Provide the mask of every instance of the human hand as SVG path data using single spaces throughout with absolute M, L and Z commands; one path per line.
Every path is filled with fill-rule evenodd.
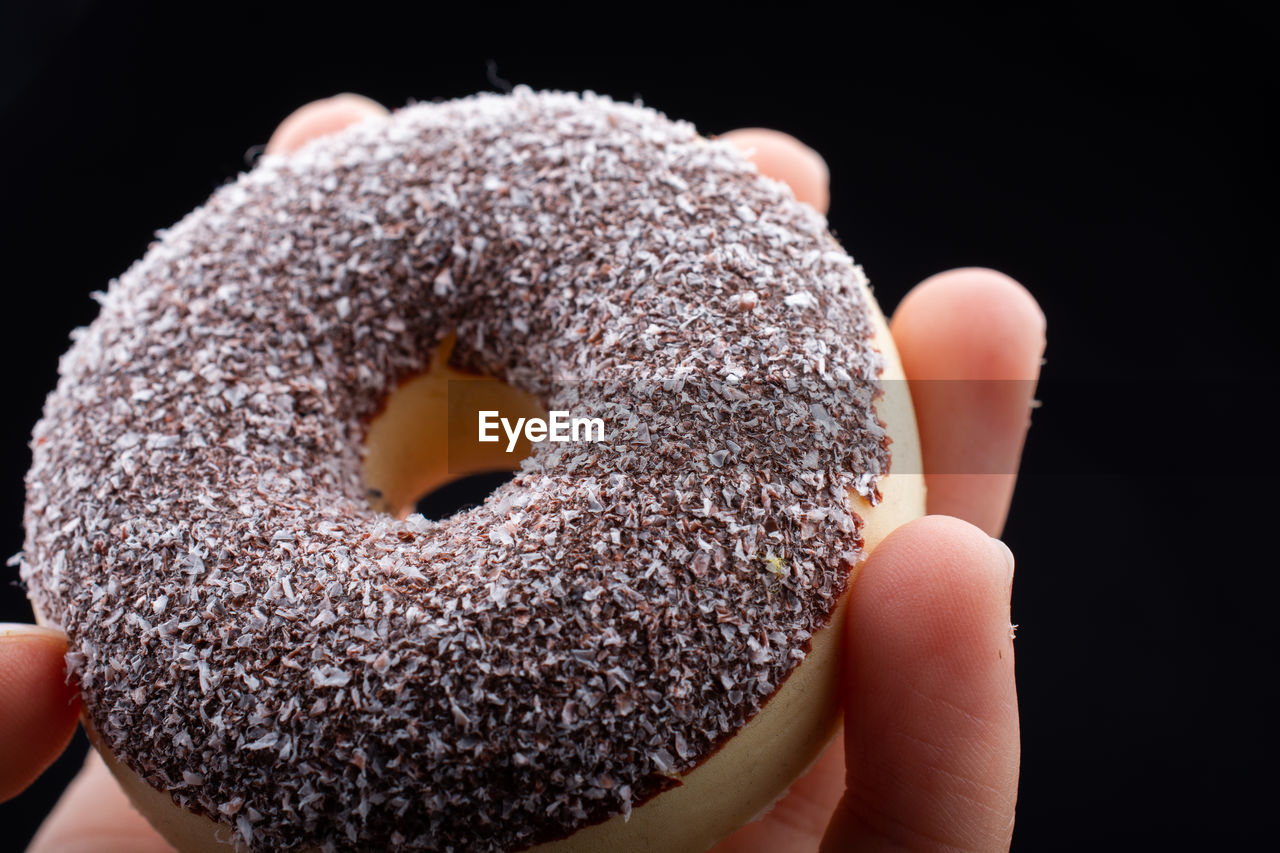
M 1004 548 L 985 534 L 998 535 L 1009 506 L 1015 476 L 1011 474 L 942 474 L 927 477 L 929 512 L 956 518 L 929 517 L 905 525 L 886 539 L 861 569 L 852 594 L 847 642 L 846 733 L 764 818 L 743 828 L 716 847 L 717 851 L 905 848 L 1001 849 L 1008 846 L 1017 784 L 1018 726 L 1008 608 L 1011 567 Z M 1028 421 L 1030 396 L 1007 393 L 1035 382 L 1043 347 L 1044 319 L 1034 301 L 1016 282 L 989 270 L 966 269 L 935 275 L 906 296 L 891 326 L 910 379 L 984 380 L 1017 379 L 1027 383 L 928 383 L 912 387 L 927 471 L 1015 471 Z M 17 794 L 64 748 L 74 729 L 78 704 L 63 677 L 64 638 L 54 632 L 0 632 L 0 800 Z M 33 840 L 31 852 L 73 849 L 151 851 L 172 849 L 133 808 L 95 751 Z M 799 198 L 826 212 L 827 168 L 816 154 L 788 137 L 770 132 L 738 131 L 725 137 L 751 150 L 762 172 L 789 183 Z M 386 109 L 362 97 L 343 95 L 304 106 L 286 119 L 272 135 L 267 152 L 285 152 Z

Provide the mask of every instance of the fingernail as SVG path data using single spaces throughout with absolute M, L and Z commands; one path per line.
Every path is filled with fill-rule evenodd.
M 29 639 L 40 639 L 57 641 L 65 644 L 69 641 L 67 635 L 62 630 L 28 623 L 0 623 L 0 642 L 17 641 Z
M 1010 589 L 1013 581 L 1015 566 L 1015 559 L 1013 554 L 1007 545 L 1002 540 L 992 537 L 992 541 L 996 544 L 1002 553 L 1007 567 L 1007 585 Z

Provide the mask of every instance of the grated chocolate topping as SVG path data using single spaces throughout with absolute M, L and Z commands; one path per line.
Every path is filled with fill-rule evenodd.
M 119 759 L 182 806 L 227 825 L 247 849 L 520 849 L 631 810 L 670 786 L 742 727 L 805 657 L 812 634 L 828 622 L 863 546 L 849 490 L 877 501 L 876 481 L 888 467 L 888 440 L 873 408 L 881 366 L 861 290 L 862 272 L 827 232 L 825 220 L 732 149 L 638 104 L 517 88 L 514 93 L 411 106 L 283 156 L 268 156 L 166 232 L 102 295 L 98 319 L 76 332 L 33 438 L 21 571 L 36 607 L 71 636 L 70 661 L 94 726 Z M 398 383 L 421 370 L 453 332 L 452 364 L 496 376 L 539 396 L 548 408 L 604 416 L 608 442 L 539 444 L 516 477 L 477 507 L 440 522 L 392 518 L 369 507 L 361 479 L 365 427 Z

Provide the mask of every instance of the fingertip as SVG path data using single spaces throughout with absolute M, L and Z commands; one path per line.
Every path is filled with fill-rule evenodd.
M 30 625 L 2 625 L 0 629 L 0 802 L 19 793 L 46 769 L 65 748 L 74 732 L 79 712 L 78 687 L 67 682 L 65 657 L 68 639 L 61 631 Z
M 1007 844 L 1016 798 L 1019 754 L 1018 719 L 1009 622 L 1010 564 L 1002 545 L 968 522 L 942 516 L 930 516 L 907 523 L 886 537 L 863 566 L 853 585 L 846 639 L 846 757 L 849 789 L 830 827 L 823 849 L 877 849 L 886 845 L 912 849 L 926 843 L 963 849 L 997 849 Z
M 948 290 L 953 293 L 952 300 L 964 299 L 988 301 L 999 303 L 1009 309 L 1011 315 L 1044 333 L 1046 318 L 1036 299 L 1024 285 L 1006 273 L 989 267 L 972 266 L 955 268 L 937 273 L 923 280 L 915 290 L 922 294 L 937 290 Z
M 933 653 L 953 648 L 956 641 L 968 638 L 974 627 L 992 624 L 992 613 L 1008 612 L 1012 568 L 1007 547 L 970 522 L 944 515 L 929 515 L 901 526 L 887 536 L 857 579 L 849 624 L 851 645 L 863 648 L 893 624 L 911 624 L 911 641 L 879 646 L 877 654 L 901 654 L 903 665 L 910 665 L 919 652 Z
M 995 536 L 1002 530 L 1009 508 L 1033 405 L 1045 344 L 1045 315 L 1034 298 L 1019 282 L 995 270 L 975 267 L 951 270 L 925 279 L 906 296 L 893 316 L 891 328 L 909 384 L 919 429 L 928 493 L 928 512 L 963 517 Z
M 762 174 L 785 183 L 790 187 L 798 200 L 809 204 L 820 212 L 826 214 L 829 204 L 829 168 L 819 153 L 791 135 L 776 130 L 764 128 L 743 128 L 721 134 L 718 138 L 729 142 L 742 151 L 755 163 Z
M 266 146 L 265 153 L 270 154 L 291 153 L 313 139 L 337 132 L 351 125 L 372 117 L 388 115 L 388 111 L 383 105 L 367 97 L 352 93 L 342 93 L 331 97 L 311 102 L 300 107 L 284 119 L 276 128 Z
M 1006 274 L 989 268 L 971 267 L 949 270 L 927 278 L 910 291 L 895 311 L 890 325 L 910 379 L 1035 379 L 1046 340 L 1046 317 L 1037 300 L 1022 284 Z

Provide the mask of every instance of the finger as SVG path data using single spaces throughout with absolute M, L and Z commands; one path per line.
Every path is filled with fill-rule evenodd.
M 968 523 L 941 515 L 911 521 L 887 537 L 864 565 L 853 587 L 847 631 L 845 721 L 847 788 L 824 839 L 822 850 L 1004 850 L 1009 846 L 1016 798 L 1019 760 L 1018 716 L 1009 612 L 1012 560 L 1004 546 Z
M 28 848 L 27 853 L 116 853 L 172 853 L 173 849 L 134 808 L 96 751 L 91 749 L 83 768 L 64 793 Z
M 376 101 L 356 94 L 345 93 L 303 105 L 285 118 L 273 133 L 265 148 L 266 154 L 291 153 L 312 139 L 339 131 L 350 125 L 371 117 L 388 115 L 388 110 Z
M 893 316 L 891 327 L 909 383 L 920 432 L 930 513 L 950 515 L 970 521 L 991 535 L 999 535 L 1008 512 L 1045 345 L 1045 318 L 1034 298 L 1015 280 L 990 269 L 964 268 L 938 274 L 919 284 L 906 296 Z
M 729 142 L 746 153 L 762 174 L 788 184 L 798 199 L 825 214 L 829 204 L 829 172 L 825 160 L 815 151 L 788 134 L 771 129 L 750 128 L 730 131 L 717 137 Z
M 60 631 L 24 624 L 2 624 L 0 628 L 0 802 L 18 794 L 40 775 L 66 747 L 75 730 L 79 710 L 78 689 L 67 683 L 64 658 L 67 648 L 67 637 Z

